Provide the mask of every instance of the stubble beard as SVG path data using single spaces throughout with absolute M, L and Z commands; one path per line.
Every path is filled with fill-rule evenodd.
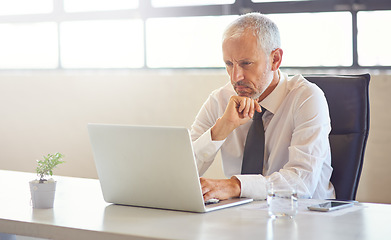
M 254 100 L 259 99 L 259 98 L 265 91 L 270 85 L 273 79 L 273 75 L 268 65 L 266 72 L 262 73 L 262 77 L 256 82 L 263 82 L 265 86 L 266 85 L 267 85 L 263 90 L 255 87 L 246 80 L 245 79 L 235 83 L 234 84 L 233 86 L 235 91 L 239 96 L 244 97 L 248 97 Z M 237 90 L 237 86 L 238 88 L 240 86 L 244 86 L 249 91 L 241 91 Z

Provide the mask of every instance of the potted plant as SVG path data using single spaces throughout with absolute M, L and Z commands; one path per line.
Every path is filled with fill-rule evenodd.
M 29 182 L 30 186 L 31 196 L 33 208 L 45 209 L 46 208 L 52 208 L 53 206 L 55 194 L 56 185 L 56 181 L 53 180 L 53 178 L 47 179 L 47 177 L 53 175 L 53 168 L 62 163 L 65 163 L 62 160 L 64 154 L 58 153 L 52 154 L 48 154 L 47 156 L 43 156 L 44 160 L 37 160 L 37 165 L 36 172 L 39 177 L 40 178 Z

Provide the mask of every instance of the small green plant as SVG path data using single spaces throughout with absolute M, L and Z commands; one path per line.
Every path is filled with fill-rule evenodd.
M 48 154 L 47 156 L 43 156 L 44 160 L 37 160 L 38 165 L 36 169 L 36 172 L 39 177 L 40 175 L 39 183 L 42 183 L 48 179 L 44 178 L 49 175 L 52 176 L 53 174 L 53 168 L 62 163 L 64 163 L 65 162 L 61 159 L 65 156 L 63 154 L 56 152 L 58 153 L 52 154 Z

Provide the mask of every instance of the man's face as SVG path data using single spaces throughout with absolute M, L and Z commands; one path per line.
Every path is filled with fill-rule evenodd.
M 256 38 L 251 32 L 246 32 L 239 37 L 233 37 L 225 39 L 222 46 L 223 52 L 223 57 L 230 80 L 235 90 L 238 95 L 255 99 L 258 99 L 271 83 L 273 76 L 271 69 L 268 55 L 266 56 L 262 48 L 258 47 Z

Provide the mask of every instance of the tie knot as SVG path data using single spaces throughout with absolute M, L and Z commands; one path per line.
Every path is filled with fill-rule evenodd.
M 259 112 L 255 111 L 254 113 L 253 120 L 257 120 L 262 119 L 262 117 L 266 110 L 264 107 L 260 107 L 262 108 L 262 112 Z

